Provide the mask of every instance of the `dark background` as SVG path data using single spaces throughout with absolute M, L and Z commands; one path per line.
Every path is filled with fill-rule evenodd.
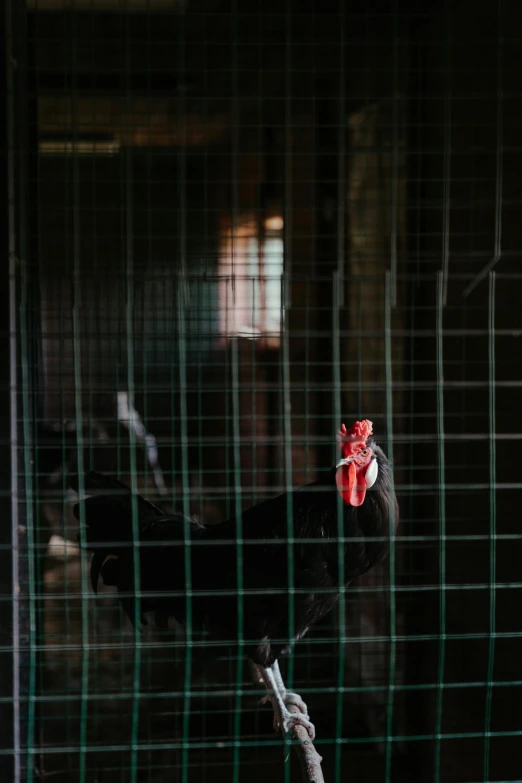
M 520 778 L 520 534 L 518 529 L 521 354 L 520 290 L 520 4 L 513 2 L 336 2 L 88 1 L 7 2 L 13 57 L 12 143 L 8 157 L 14 182 L 15 252 L 13 287 L 17 316 L 18 484 L 21 658 L 20 662 L 22 775 L 32 763 L 38 774 L 76 782 L 83 762 L 87 781 L 132 780 L 131 734 L 134 638 L 109 592 L 93 603 L 78 558 L 49 556 L 50 535 L 76 540 L 64 476 L 76 459 L 129 480 L 135 455 L 139 488 L 161 499 L 141 444 L 135 450 L 117 415 L 116 392 L 135 388 L 135 406 L 157 440 L 169 507 L 188 506 L 210 523 L 223 519 L 233 510 L 239 484 L 244 507 L 291 484 L 298 486 L 332 465 L 338 419 L 371 418 L 378 438 L 393 455 L 401 521 L 392 561 L 377 569 L 346 596 L 346 642 L 340 636 L 338 616 L 328 618 L 295 652 L 295 687 L 304 693 L 317 728 L 326 781 L 356 773 L 371 780 L 507 781 Z M 239 763 L 233 756 L 236 660 L 222 655 L 214 662 L 203 644 L 197 651 L 188 739 L 189 779 L 230 779 L 238 762 L 240 779 L 283 778 L 282 750 L 244 675 Z M 183 645 L 178 635 L 149 633 L 142 653 L 136 780 L 181 779 Z M 269 238 L 284 243 L 283 298 L 271 293 L 286 327 L 268 335 L 265 320 L 252 340 L 222 319 L 250 319 L 249 285 L 263 303 L 272 259 L 263 255 Z M 2 629 L 11 628 L 9 511 L 6 507 L 2 555 Z M 6 662 L 3 713 L 11 726 L 10 664 Z M 254 240 L 255 274 L 245 263 L 244 233 Z M 231 231 L 238 238 L 233 269 L 225 240 Z M 273 217 L 283 218 L 283 229 L 266 230 Z M 344 701 L 342 723 L 335 722 L 337 699 Z M 346 691 L 337 695 L 340 659 Z M 5 639 L 2 658 L 9 662 L 12 640 Z M 496 278 L 476 277 L 490 265 Z M 225 308 L 220 293 L 237 299 Z

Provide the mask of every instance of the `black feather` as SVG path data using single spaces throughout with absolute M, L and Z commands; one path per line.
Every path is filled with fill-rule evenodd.
M 322 480 L 254 506 L 241 515 L 244 637 L 247 643 L 247 653 L 258 664 L 268 666 L 336 605 L 340 589 L 338 539 L 340 529 L 344 538 L 344 584 L 348 585 L 380 561 L 388 551 L 391 520 L 398 524 L 398 505 L 390 486 L 389 466 L 385 455 L 375 443 L 369 442 L 377 458 L 379 469 L 376 484 L 367 493 L 363 504 L 356 508 L 339 502 L 334 469 Z M 232 645 L 237 637 L 238 597 L 237 547 L 238 519 L 207 528 L 180 515 L 166 513 L 159 507 L 137 496 L 138 528 L 141 545 L 139 559 L 140 568 L 141 612 L 153 611 L 163 627 L 172 615 L 180 622 L 184 621 L 186 605 L 185 541 L 188 534 L 192 543 L 190 550 L 192 620 L 197 625 L 205 625 L 213 638 L 229 640 Z M 95 552 L 91 569 L 93 588 L 101 573 L 105 584 L 116 584 L 124 610 L 133 622 L 135 582 L 131 491 L 120 482 L 98 473 L 88 473 L 83 484 L 91 496 L 85 499 L 86 538 L 89 547 Z M 292 512 L 295 605 L 294 627 L 289 628 L 288 587 L 287 510 L 291 506 Z M 109 554 L 115 558 L 104 563 Z
M 91 563 L 90 574 L 90 578 L 92 587 L 95 594 L 97 594 L 98 588 L 98 583 L 101 569 L 105 556 L 102 551 L 98 551 L 93 554 Z

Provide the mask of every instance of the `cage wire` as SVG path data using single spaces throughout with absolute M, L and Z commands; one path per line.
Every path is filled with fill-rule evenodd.
M 336 463 L 335 433 L 341 421 L 370 418 L 378 441 L 392 459 L 401 519 L 388 559 L 342 593 L 339 606 L 296 646 L 282 673 L 309 703 L 326 780 L 487 782 L 520 781 L 521 710 L 520 501 L 521 274 L 519 270 L 521 5 L 507 0 L 438 2 L 170 0 L 7 0 L 7 103 L 10 185 L 12 532 L 13 595 L 6 591 L 2 602 L 13 609 L 12 638 L 1 651 L 14 661 L 12 689 L 2 699 L 12 727 L 0 752 L 16 783 L 47 778 L 73 782 L 298 780 L 299 767 L 272 731 L 270 709 L 258 707 L 241 648 L 218 648 L 198 627 L 135 630 L 123 614 L 111 587 L 92 593 L 68 487 L 68 475 L 93 469 L 111 474 L 168 510 L 184 511 L 211 526 L 260 501 L 319 477 Z

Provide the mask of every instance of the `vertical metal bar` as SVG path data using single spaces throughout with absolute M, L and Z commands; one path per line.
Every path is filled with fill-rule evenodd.
M 93 420 L 93 410 L 97 409 L 96 397 L 93 393 L 92 384 L 92 363 L 95 368 L 95 375 L 94 389 L 105 372 L 105 364 L 106 360 L 103 345 L 102 333 L 104 333 L 103 320 L 106 315 L 102 306 L 102 296 L 103 284 L 99 279 L 101 270 L 99 262 L 97 237 L 98 229 L 98 213 L 96 209 L 96 158 L 93 154 L 90 174 L 91 178 L 92 220 L 92 244 L 93 252 L 91 272 L 93 278 L 92 283 L 94 299 L 94 321 L 93 325 L 94 341 L 94 362 L 90 363 L 89 392 L 89 437 L 90 441 L 89 458 L 89 470 L 94 468 L 94 441 L 92 424 Z M 97 103 L 92 101 L 91 118 L 92 127 L 96 128 L 97 118 L 96 113 Z M 64 487 L 64 521 L 66 518 L 67 480 L 65 472 L 63 477 Z M 91 51 L 94 59 L 95 39 L 91 39 Z M 98 704 L 96 710 L 95 721 L 98 717 Z
M 395 307 L 397 303 L 397 247 L 398 241 L 397 237 L 398 201 L 398 174 L 399 152 L 399 36 L 398 13 L 398 0 L 394 1 L 393 30 L 393 65 L 392 108 L 392 143 L 391 166 L 391 203 L 390 226 L 390 277 L 392 306 Z
M 237 608 L 238 616 L 237 620 L 238 656 L 236 663 L 236 670 L 234 728 L 233 777 L 234 783 L 238 783 L 240 776 L 240 739 L 242 682 L 244 650 L 244 601 L 243 578 L 243 545 L 242 512 L 241 462 L 240 443 L 240 414 L 238 338 L 235 336 L 232 340 L 231 346 L 232 376 L 232 417 L 233 439 L 234 493 L 234 513 L 236 521 L 236 557 L 237 579 Z
M 336 737 L 342 737 L 344 685 L 346 639 L 346 606 L 344 544 L 344 503 L 340 495 L 337 491 L 337 525 L 338 545 L 337 549 L 339 590 L 338 617 L 339 628 L 338 633 L 340 638 L 337 681 L 336 718 Z M 333 344 L 332 348 L 333 368 L 333 405 L 335 420 L 339 428 L 341 422 L 342 413 L 341 398 L 341 362 L 340 329 L 341 288 L 345 284 L 338 270 L 333 275 L 333 307 L 332 334 Z M 341 764 L 343 753 L 343 745 L 336 743 L 335 754 L 335 782 L 339 783 L 341 779 Z
M 291 10 L 291 0 L 286 0 L 285 36 L 286 40 L 285 45 L 285 151 L 284 159 L 285 185 L 284 232 L 284 243 L 283 247 L 284 259 L 283 266 L 287 283 L 284 287 L 283 316 L 283 329 L 285 323 L 284 319 L 286 312 L 291 306 L 291 296 L 292 248 L 291 244 L 292 234 L 292 196 L 293 174 L 292 139 L 292 38 L 293 24 Z
M 176 390 L 179 384 L 179 369 L 175 361 L 170 361 L 170 443 L 171 465 L 171 493 L 170 502 L 173 509 L 175 507 L 176 499 L 176 476 L 177 454 L 176 417 Z M 165 331 L 162 337 L 163 341 L 169 330 L 169 326 L 173 341 L 177 333 L 178 315 L 177 311 L 179 280 L 177 287 L 175 284 L 174 279 L 168 280 L 165 286 L 166 290 L 165 311 Z M 170 303 L 170 324 L 168 324 L 168 310 L 166 306 L 167 296 Z
M 486 689 L 485 725 L 484 738 L 484 781 L 490 781 L 490 740 L 495 650 L 496 609 L 496 407 L 495 378 L 496 374 L 495 357 L 495 273 L 491 272 L 489 278 L 488 334 L 489 400 L 490 488 L 490 557 L 489 580 L 490 584 L 489 603 L 489 635 Z
M 257 354 L 258 348 L 256 340 L 250 340 L 251 382 L 251 420 L 252 434 L 251 438 L 252 442 L 251 447 L 251 465 L 252 487 L 251 503 L 255 505 L 257 501 L 257 447 L 258 443 L 257 434 L 257 411 L 258 407 L 257 392 L 258 367 L 257 362 Z M 262 268 L 258 267 L 256 274 L 256 278 L 252 280 L 252 323 L 256 324 L 260 318 L 260 303 L 256 303 L 256 290 L 259 290 L 261 286 L 261 278 L 264 273 Z
M 304 385 L 305 389 L 304 396 L 304 438 L 305 460 L 305 478 L 306 482 L 310 482 L 310 422 L 311 418 L 310 411 L 310 365 L 311 361 L 310 357 L 311 353 L 310 327 L 311 301 L 310 290 L 313 282 L 310 279 L 305 282 L 306 290 L 305 317 L 305 352 Z
M 73 306 L 72 310 L 73 332 L 73 354 L 75 389 L 75 415 L 77 427 L 77 460 L 79 480 L 79 530 L 81 551 L 85 553 L 85 507 L 83 499 L 84 487 L 83 479 L 84 469 L 82 360 L 81 314 L 82 302 L 81 277 L 81 242 L 79 162 L 76 144 L 78 136 L 78 99 L 76 78 L 77 74 L 76 48 L 77 34 L 76 24 L 73 19 L 71 34 L 72 58 L 72 121 L 73 155 L 72 165 L 73 183 L 72 203 L 73 207 Z M 85 557 L 80 560 L 81 576 L 82 655 L 81 670 L 80 746 L 80 766 L 79 777 L 80 783 L 84 783 L 86 779 L 86 756 L 89 678 L 88 613 L 88 575 Z
M 204 483 L 204 474 L 203 470 L 205 449 L 203 443 L 204 421 L 204 402 L 203 397 L 204 381 L 203 366 L 207 352 L 206 315 L 207 300 L 206 293 L 206 285 L 205 280 L 195 280 L 197 301 L 201 303 L 201 310 L 198 315 L 197 324 L 196 349 L 198 357 L 197 362 L 197 433 L 198 455 L 197 480 L 198 492 L 198 504 L 201 512 L 203 500 L 203 496 L 202 492 Z
M 495 289 L 496 279 L 494 271 L 489 274 L 488 340 L 489 380 L 489 431 L 490 453 L 490 575 L 489 640 L 486 697 L 484 762 L 484 780 L 488 782 L 490 773 L 490 741 L 492 698 L 492 684 L 494 672 L 496 615 L 496 394 L 495 383 L 496 373 L 495 350 Z M 492 267 L 499 261 L 502 250 L 502 182 L 503 160 L 502 49 L 502 0 L 498 0 L 497 45 L 497 145 L 495 211 L 495 241 Z
M 32 456 L 34 446 L 31 431 L 32 418 L 31 413 L 30 372 L 28 321 L 28 299 L 29 273 L 26 267 L 27 262 L 25 243 L 23 236 L 25 232 L 23 214 L 21 210 L 20 262 L 21 266 L 20 297 L 20 332 L 22 391 L 22 416 L 25 487 L 26 522 L 29 607 L 29 671 L 27 737 L 27 768 L 26 773 L 28 783 L 32 783 L 34 771 L 33 766 L 36 696 L 36 662 L 37 624 L 35 598 L 36 594 L 35 563 L 36 552 L 35 541 L 34 489 L 33 485 L 34 479 Z
M 141 575 L 140 570 L 141 560 L 140 537 L 137 497 L 138 485 L 137 480 L 136 435 L 134 427 L 128 427 L 131 495 L 134 589 L 134 653 L 131 732 L 131 783 L 138 783 L 138 744 L 142 648 L 141 633 Z M 126 258 L 125 299 L 125 314 L 127 385 L 129 405 L 135 410 L 134 325 L 135 270 L 134 265 L 134 212 L 133 201 L 134 195 L 133 178 L 132 137 L 131 128 L 124 128 L 124 136 L 127 140 L 127 145 L 124 151 L 125 213 L 125 254 Z M 128 9 L 125 18 L 124 42 L 125 60 L 125 108 L 124 117 L 127 124 L 132 122 L 132 104 L 130 88 L 131 58 L 131 36 Z
M 281 307 L 282 365 L 283 402 L 282 409 L 283 416 L 285 483 L 287 501 L 286 506 L 288 585 L 288 628 L 289 638 L 293 638 L 295 620 L 293 538 L 293 508 L 292 485 L 293 478 L 292 457 L 291 386 L 289 352 L 288 311 L 291 306 L 292 236 L 292 189 L 293 185 L 292 170 L 293 163 L 291 150 L 292 142 L 291 120 L 292 114 L 292 21 L 290 0 L 285 1 L 285 113 L 284 120 L 285 148 L 284 159 L 285 197 L 283 239 L 283 265 Z M 292 656 L 289 661 L 287 678 L 290 688 L 293 681 L 294 660 Z M 290 779 L 290 764 L 286 764 L 284 778 L 287 783 Z
M 16 197 L 15 178 L 15 123 L 14 72 L 15 60 L 14 43 L 14 32 L 12 0 L 7 0 L 5 12 L 6 35 L 7 91 L 6 111 L 7 115 L 8 228 L 9 278 L 9 347 L 10 419 L 11 493 L 11 540 L 12 625 L 13 675 L 12 679 L 13 773 L 13 783 L 21 783 L 21 753 L 22 749 L 20 700 L 21 692 L 20 684 L 21 662 L 20 639 L 21 582 L 19 548 L 19 506 L 20 502 L 18 473 L 19 469 L 18 406 L 18 324 L 17 311 L 18 283 L 16 248 L 16 214 L 15 201 Z
M 232 143 L 231 164 L 231 193 L 232 221 L 231 226 L 232 296 L 234 315 L 233 328 L 237 327 L 236 317 L 236 287 L 235 282 L 236 268 L 235 263 L 238 208 L 238 161 L 239 139 L 239 103 L 238 80 L 238 33 L 237 29 L 238 13 L 238 0 L 231 0 L 231 66 L 232 72 L 231 95 L 231 139 Z
M 346 196 L 346 139 L 347 125 L 346 121 L 345 74 L 345 3 L 341 0 L 339 8 L 339 51 L 340 55 L 339 74 L 339 97 L 338 160 L 337 164 L 338 178 L 337 211 L 337 289 L 338 302 L 334 301 L 334 308 L 344 306 L 345 282 L 345 266 Z M 339 418 L 336 418 L 336 427 L 340 424 Z
M 179 246 L 181 273 L 178 286 L 178 342 L 179 376 L 180 426 L 182 488 L 184 525 L 184 555 L 186 596 L 185 651 L 185 668 L 182 729 L 183 738 L 181 783 L 188 783 L 189 775 L 189 753 L 193 631 L 192 624 L 192 557 L 190 519 L 190 484 L 189 477 L 187 387 L 187 351 L 186 328 L 187 285 L 186 182 L 186 125 L 187 121 L 185 95 L 182 89 L 178 99 L 178 118 L 180 137 L 180 144 L 178 156 Z M 184 81 L 186 74 L 185 51 L 185 5 L 181 4 L 178 15 L 178 68 L 179 78 Z
M 225 485 L 226 492 L 225 495 L 225 513 L 227 520 L 232 514 L 231 507 L 229 486 L 230 463 L 230 438 L 229 434 L 230 414 L 230 396 L 229 387 L 231 371 L 229 367 L 229 360 L 230 353 L 227 344 L 223 352 L 224 360 L 224 404 L 225 402 L 224 421 L 225 455 L 224 461 Z M 227 306 L 226 326 L 227 342 L 229 339 L 229 335 L 233 335 L 234 331 L 234 323 L 229 328 L 228 317 L 228 313 L 229 307 Z M 227 305 L 229 305 L 229 292 L 227 286 Z M 231 298 L 234 299 L 234 294 L 231 290 Z M 230 307 L 233 313 L 233 306 Z
M 294 637 L 295 617 L 294 558 L 293 502 L 292 488 L 293 484 L 291 398 L 290 353 L 289 338 L 289 310 L 291 306 L 292 260 L 292 194 L 293 182 L 292 133 L 291 129 L 292 107 L 292 27 L 291 0 L 286 0 L 285 9 L 285 153 L 284 161 L 285 173 L 285 192 L 283 262 L 281 309 L 282 361 L 282 371 L 283 397 L 282 402 L 284 441 L 284 449 L 283 453 L 285 472 L 288 588 L 288 634 L 290 639 Z M 290 656 L 288 665 L 287 678 L 289 688 L 292 689 L 294 672 L 294 657 Z M 290 782 L 291 765 L 286 763 L 284 777 L 285 783 Z M 289 736 L 285 735 L 285 746 Z
M 393 504 L 389 506 L 389 572 L 390 594 L 390 640 L 386 740 L 386 779 L 387 783 L 391 781 L 393 718 L 395 680 L 396 666 L 396 603 L 395 580 L 395 510 Z M 393 305 L 393 296 L 391 276 L 387 271 L 385 278 L 385 375 L 386 397 L 386 413 L 388 456 L 390 468 L 389 480 L 390 486 L 390 495 L 394 494 L 394 481 L 393 477 L 394 459 L 393 428 L 393 367 L 391 314 Z
M 81 606 L 82 628 L 81 697 L 80 728 L 80 781 L 85 781 L 86 775 L 87 712 L 88 708 L 89 673 L 88 604 L 89 595 L 87 563 L 84 555 L 86 543 L 85 530 L 84 476 L 84 450 L 82 396 L 81 319 L 81 288 L 79 266 L 79 245 L 76 241 L 76 236 L 80 231 L 75 219 L 74 239 L 75 243 L 74 300 L 72 311 L 73 333 L 73 355 L 75 390 L 75 414 L 77 426 L 77 467 L 79 479 L 78 485 L 79 499 L 79 536 L 81 552 L 80 566 L 81 572 Z M 74 214 L 78 211 L 76 197 L 74 203 Z
M 239 139 L 239 103 L 238 80 L 238 33 L 237 29 L 238 17 L 238 0 L 232 0 L 231 7 L 231 139 L 232 146 L 231 157 L 231 234 L 230 238 L 231 256 L 232 340 L 237 330 L 237 310 L 236 269 L 236 244 L 238 229 L 238 161 Z M 231 511 L 229 485 L 230 451 L 229 441 L 230 437 L 230 431 L 229 427 L 230 417 L 229 381 L 230 377 L 228 362 L 229 357 L 228 351 L 225 351 L 225 415 L 226 425 L 225 448 L 225 470 L 227 491 L 226 496 L 226 511 L 227 519 Z M 233 366 L 231 366 L 230 373 L 233 373 Z M 233 361 L 232 354 L 229 361 Z M 227 336 L 230 331 L 227 327 Z M 232 462 L 234 457 L 232 452 Z M 240 267 L 240 276 L 242 271 Z
M 441 753 L 443 697 L 445 662 L 446 604 L 445 582 L 446 578 L 446 543 L 445 484 L 445 440 L 444 417 L 444 375 L 443 352 L 443 319 L 444 297 L 444 272 L 437 272 L 436 341 L 437 406 L 438 463 L 439 481 L 439 569 L 440 583 L 439 606 L 440 627 L 439 644 L 439 660 L 437 681 L 436 708 L 434 778 L 436 783 L 440 783 L 441 769 Z
M 293 486 L 292 423 L 291 414 L 292 410 L 291 399 L 290 351 L 289 340 L 288 313 L 284 314 L 286 295 L 286 289 L 281 299 L 282 359 L 283 403 L 284 449 L 286 504 L 287 561 L 288 571 L 288 631 L 289 639 L 293 639 L 295 624 L 294 554 L 293 498 L 292 490 Z M 289 656 L 287 680 L 289 689 L 292 689 L 294 665 L 294 656 Z M 285 764 L 285 781 L 290 781 L 290 764 Z M 285 270 L 283 278 L 285 290 L 290 284 L 288 274 Z M 285 744 L 289 736 L 285 735 Z
M 359 416 L 363 415 L 362 407 L 363 393 L 364 365 L 363 335 L 364 289 L 364 282 L 360 279 L 357 286 L 358 290 L 357 317 L 357 411 Z
M 190 497 L 187 424 L 187 388 L 186 365 L 186 283 L 185 278 L 182 274 L 179 281 L 177 305 L 178 317 L 178 337 L 180 408 L 180 430 L 181 452 L 182 487 L 184 526 L 184 555 L 186 606 L 185 635 L 185 671 L 183 717 L 182 783 L 188 783 L 189 775 L 188 759 L 189 749 L 189 735 L 191 692 L 192 660 L 192 594 L 191 541 L 190 518 Z
M 496 179 L 495 202 L 495 226 L 494 253 L 492 265 L 496 265 L 502 254 L 502 201 L 503 179 L 503 78 L 502 70 L 503 66 L 503 0 L 498 0 L 498 6 L 497 15 L 498 19 L 497 26 L 497 99 L 496 126 Z
M 28 636 L 28 671 L 19 673 L 27 682 L 27 692 L 26 769 L 21 771 L 28 783 L 32 783 L 37 752 L 35 741 L 37 721 L 38 618 L 36 595 L 38 584 L 36 576 L 37 556 L 36 538 L 37 534 L 34 451 L 34 359 L 35 353 L 32 338 L 34 287 L 30 253 L 31 247 L 30 219 L 28 214 L 29 152 L 29 132 L 27 112 L 29 72 L 27 50 L 27 12 L 25 6 L 17 4 L 14 36 L 18 41 L 17 68 L 19 75 L 17 102 L 18 136 L 17 150 L 19 234 L 19 321 L 22 406 L 22 422 L 20 430 L 22 436 L 25 500 L 25 558 L 19 560 L 20 583 L 27 579 L 28 622 L 23 623 L 23 636 Z M 20 544 L 23 536 L 17 534 L 17 539 Z M 26 567 L 22 577 L 22 567 Z
M 29 602 L 29 671 L 27 737 L 27 782 L 32 782 L 34 772 L 33 765 L 36 696 L 36 655 L 37 631 L 35 597 L 36 584 L 35 573 L 35 560 L 36 554 L 35 539 L 34 492 L 33 483 L 34 479 L 32 459 L 33 443 L 31 432 L 31 411 L 29 341 L 27 324 L 28 318 L 28 284 L 29 274 L 26 269 L 26 254 L 25 243 L 22 237 L 24 230 L 24 221 L 21 214 L 20 262 L 21 266 L 20 295 L 20 332 L 22 391 L 22 418 L 25 488 L 27 552 L 27 567 Z
M 184 82 L 186 75 L 185 50 L 185 4 L 181 2 L 178 17 L 178 72 L 182 88 L 179 92 L 178 101 L 178 125 L 180 141 L 178 156 L 178 164 L 179 168 L 178 175 L 179 219 L 179 241 L 181 268 L 183 279 L 184 305 L 187 296 L 186 279 L 187 270 L 186 263 L 186 151 L 185 147 L 186 141 L 186 130 L 187 122 L 185 92 L 185 86 Z
M 502 202 L 503 180 L 503 155 L 504 151 L 503 138 L 503 102 L 504 98 L 503 91 L 503 76 L 502 72 L 503 64 L 503 0 L 497 0 L 497 86 L 496 95 L 497 101 L 496 124 L 496 179 L 495 202 L 495 232 L 493 257 L 472 280 L 464 290 L 464 296 L 467 297 L 498 263 L 502 254 Z
M 442 302 L 445 307 L 447 303 L 449 264 L 450 240 L 450 217 L 451 195 L 450 191 L 451 159 L 451 76 L 452 58 L 451 47 L 452 43 L 451 32 L 451 19 L 450 0 L 445 1 L 445 75 L 444 98 L 444 151 L 443 174 L 443 219 L 442 234 L 443 238 L 442 259 Z

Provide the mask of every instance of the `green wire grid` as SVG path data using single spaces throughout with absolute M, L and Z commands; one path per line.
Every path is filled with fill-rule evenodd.
M 262 543 L 236 536 L 238 642 L 234 649 L 212 642 L 193 622 L 189 524 L 185 528 L 186 628 L 131 628 L 110 589 L 90 590 L 88 558 L 78 555 L 67 473 L 92 468 L 107 472 L 166 508 L 198 515 L 210 524 L 322 475 L 336 460 L 335 433 L 341 422 L 368 417 L 393 466 L 402 519 L 386 562 L 342 592 L 338 606 L 282 663 L 284 680 L 308 702 L 327 783 L 359 778 L 389 783 L 399 779 L 456 783 L 519 783 L 520 735 L 520 558 L 518 449 L 522 436 L 518 399 L 522 382 L 520 351 L 520 146 L 518 74 L 522 65 L 519 4 L 496 0 L 484 3 L 342 2 L 214 2 L 210 0 L 7 0 L 11 338 L 13 370 L 11 378 L 13 540 L 0 546 L 13 568 L 13 592 L 0 595 L 12 616 L 13 639 L 0 652 L 14 661 L 12 689 L 0 701 L 11 710 L 13 729 L 0 751 L 14 783 L 52 776 L 71 782 L 253 781 L 299 779 L 299 769 L 288 743 L 271 734 L 271 710 L 259 708 L 243 654 L 244 551 Z M 294 557 L 290 497 L 286 547 L 289 589 L 280 593 L 294 622 Z M 126 425 L 117 410 L 122 393 L 146 432 Z M 134 545 L 136 621 L 141 617 L 139 549 Z M 343 572 L 343 530 L 338 530 L 339 572 Z M 134 544 L 139 536 L 136 500 L 132 508 Z M 156 447 L 163 485 L 150 456 Z

